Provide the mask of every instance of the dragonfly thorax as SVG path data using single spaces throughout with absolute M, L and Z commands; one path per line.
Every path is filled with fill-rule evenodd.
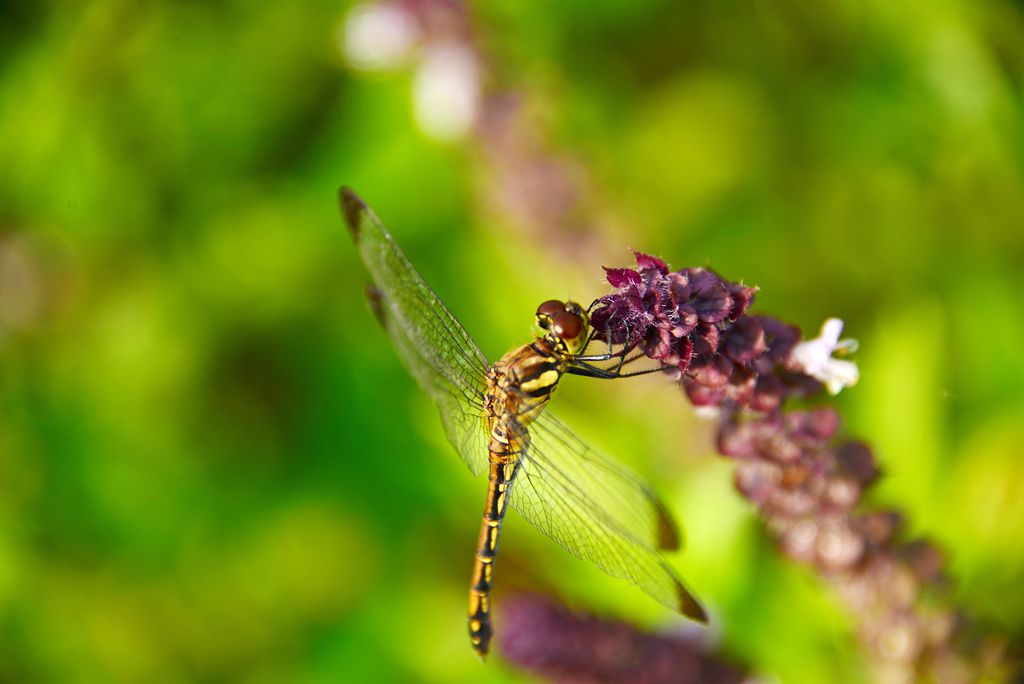
M 565 363 L 558 354 L 550 352 L 541 340 L 511 351 L 493 365 L 488 374 L 484 402 L 484 407 L 490 422 L 491 436 L 507 443 L 515 440 L 543 408 L 557 385 L 565 369 Z M 495 432 L 495 426 L 500 426 L 499 431 Z
M 577 303 L 572 301 L 548 300 L 540 305 L 536 312 L 536 327 L 535 336 L 556 353 L 568 356 L 579 354 L 587 344 L 590 333 L 589 317 L 584 309 Z

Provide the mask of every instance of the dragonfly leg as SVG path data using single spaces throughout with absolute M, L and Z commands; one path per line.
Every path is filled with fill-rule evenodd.
M 607 360 L 615 356 L 611 339 L 610 334 L 608 334 L 608 328 L 606 325 L 606 332 L 607 348 L 608 350 L 605 354 L 582 356 L 577 357 L 583 360 Z M 583 347 L 585 351 L 593 342 L 597 334 L 597 330 L 591 326 L 586 343 Z M 595 305 L 592 303 L 591 308 Z M 596 304 L 596 299 L 594 303 Z
M 631 378 L 635 376 L 664 371 L 664 367 L 657 366 L 657 367 L 640 371 L 632 371 L 628 373 L 623 373 L 620 371 L 609 371 L 605 369 L 600 369 L 585 362 L 578 362 L 564 370 L 568 374 L 582 376 L 586 378 L 598 378 L 602 380 L 615 380 L 619 378 Z
M 632 350 L 636 348 L 638 341 L 628 341 L 633 337 L 628 323 L 626 323 L 626 341 L 620 350 L 615 351 L 611 338 L 610 327 L 606 325 L 605 336 L 607 343 L 607 352 L 602 354 L 582 355 L 575 357 L 575 360 L 589 362 L 602 361 L 606 361 L 617 358 L 619 361 L 616 370 L 620 370 L 623 365 L 630 362 L 636 358 L 626 361 L 626 357 Z M 596 332 L 592 329 L 586 345 L 590 345 L 596 335 Z

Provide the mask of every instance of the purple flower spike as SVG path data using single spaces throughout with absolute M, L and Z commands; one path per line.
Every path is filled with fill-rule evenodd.
M 790 357 L 800 340 L 799 329 L 767 316 L 750 316 L 746 313 L 754 299 L 756 288 L 729 281 L 707 268 L 688 268 L 673 272 L 661 259 L 636 252 L 637 268 L 605 268 L 608 281 L 617 291 L 598 300 L 591 316 L 597 339 L 630 348 L 639 347 L 648 357 L 680 372 L 679 379 L 692 402 L 699 406 L 721 405 L 725 402 L 761 411 L 775 410 L 787 396 L 803 393 L 809 385 L 815 390 L 820 386 L 816 380 L 790 364 Z
M 699 319 L 704 323 L 717 323 L 727 319 L 733 309 L 733 301 L 725 282 L 713 272 L 700 268 L 693 268 L 682 271 L 688 276 L 691 294 L 690 305 L 696 312 Z
M 726 286 L 729 294 L 733 302 L 733 306 L 729 313 L 729 319 L 735 321 L 744 315 L 752 303 L 758 288 L 743 285 L 726 281 Z
M 935 607 L 935 596 L 946 587 L 942 555 L 926 541 L 902 541 L 902 518 L 894 512 L 860 513 L 858 509 L 866 491 L 880 475 L 871 448 L 859 442 L 839 440 L 839 417 L 834 409 L 787 410 L 786 400 L 819 395 L 826 389 L 833 394 L 857 381 L 857 365 L 843 357 L 855 349 L 855 341 L 840 339 L 842 320 L 827 319 L 818 337 L 804 341 L 798 328 L 768 316 L 747 314 L 757 289 L 728 281 L 704 267 L 670 271 L 664 261 L 636 252 L 636 269 L 606 269 L 609 282 L 618 290 L 597 300 L 592 316 L 598 339 L 624 345 L 623 357 L 635 347 L 673 373 L 694 406 L 718 408 L 718 453 L 735 460 L 734 487 L 754 506 L 784 555 L 808 566 L 835 588 L 857 618 L 857 631 L 878 681 L 930 681 L 955 683 L 984 680 L 984 676 L 949 678 L 949 672 L 984 675 L 986 665 L 958 648 L 956 612 Z M 558 681 L 642 681 L 637 674 L 620 672 L 607 679 L 550 671 Z
M 729 328 L 724 338 L 724 351 L 734 361 L 740 363 L 749 363 L 761 356 L 767 349 L 764 332 L 759 323 L 751 318 L 743 318 Z
M 656 257 L 639 252 L 634 252 L 637 264 L 641 272 L 646 271 L 656 271 L 662 275 L 666 275 L 669 270 L 667 263 Z
M 635 285 L 639 285 L 643 282 L 640 276 L 635 270 L 626 268 L 605 268 L 607 281 L 614 287 L 621 288 L 631 284 Z
M 744 681 L 744 673 L 708 653 L 703 645 L 680 636 L 656 635 L 641 632 L 626 623 L 577 614 L 548 599 L 536 596 L 519 595 L 510 597 L 502 603 L 505 627 L 499 634 L 499 649 L 508 661 L 547 680 L 580 684 L 609 684 L 619 682 L 639 684 L 685 684 L 689 683 L 734 684 Z

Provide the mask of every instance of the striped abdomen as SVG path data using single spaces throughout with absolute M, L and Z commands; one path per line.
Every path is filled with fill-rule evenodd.
M 478 542 L 469 597 L 469 633 L 474 650 L 482 657 L 486 656 L 493 631 L 491 623 L 491 592 L 493 580 L 493 566 L 497 551 L 501 527 L 507 507 L 509 491 L 518 468 L 518 461 L 513 457 L 504 463 L 496 463 L 493 452 L 489 471 L 488 494 Z
M 488 490 L 473 569 L 469 601 L 469 633 L 474 650 L 482 657 L 486 656 L 493 633 L 491 621 L 491 595 L 494 562 L 497 552 L 501 528 L 519 464 L 520 453 L 528 443 L 527 425 L 542 411 L 566 367 L 553 353 L 536 343 L 511 352 L 494 365 L 488 379 L 488 392 L 484 402 L 488 412 L 490 430 Z

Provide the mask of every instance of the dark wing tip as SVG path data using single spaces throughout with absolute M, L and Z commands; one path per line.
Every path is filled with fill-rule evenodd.
M 367 300 L 374 315 L 378 322 L 383 328 L 387 329 L 387 318 L 385 308 L 384 295 L 374 284 L 366 284 L 365 293 Z
M 677 582 L 678 604 L 678 609 L 680 613 L 694 620 L 703 624 L 708 624 L 708 615 L 703 607 L 686 587 Z
M 359 196 L 354 193 L 350 188 L 343 186 L 339 189 L 338 197 L 340 210 L 345 219 L 354 240 L 358 242 L 359 238 L 361 220 L 363 216 L 368 210 L 367 206 Z
M 675 551 L 679 549 L 681 545 L 681 533 L 673 518 L 669 513 L 667 508 L 659 498 L 652 496 L 655 510 L 657 530 L 657 541 L 659 549 L 667 551 Z

